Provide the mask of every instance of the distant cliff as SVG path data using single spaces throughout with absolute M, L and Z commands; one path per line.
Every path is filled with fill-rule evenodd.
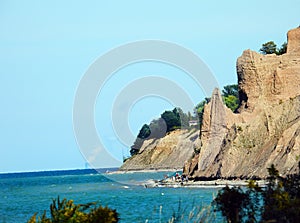
M 143 145 L 137 154 L 133 156 L 126 160 L 124 164 L 121 166 L 120 170 L 136 170 L 159 169 L 182 169 L 183 166 L 186 160 L 193 156 L 193 149 L 195 141 L 199 138 L 199 133 L 195 128 L 190 130 L 177 130 L 169 132 L 165 137 L 158 139 L 151 139 L 144 141 Z
M 205 108 L 202 129 L 200 135 L 200 153 L 185 164 L 185 173 L 194 178 L 201 177 L 243 177 L 259 177 L 263 178 L 267 176 L 267 172 L 266 168 L 273 164 L 278 168 L 279 172 L 285 175 L 294 172 L 300 159 L 300 37 L 300 28 L 288 31 L 288 42 L 287 53 L 279 56 L 274 54 L 268 55 L 259 54 L 250 50 L 244 51 L 242 55 L 237 61 L 237 68 L 239 91 L 239 95 L 241 104 L 237 114 L 233 114 L 229 109 L 226 109 L 220 96 L 218 90 L 215 90 L 211 101 Z

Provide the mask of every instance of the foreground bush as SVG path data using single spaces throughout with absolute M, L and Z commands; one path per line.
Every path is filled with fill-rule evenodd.
M 58 200 L 54 199 L 50 206 L 50 210 L 51 218 L 46 218 L 46 210 L 42 216 L 37 218 L 35 213 L 28 222 L 29 223 L 87 223 L 117 223 L 119 219 L 118 214 L 115 210 L 109 209 L 108 207 L 96 206 L 96 203 L 81 204 L 75 205 L 73 200 L 69 200 L 63 199 L 61 202 L 58 196 Z
M 248 187 L 244 190 L 239 187 L 226 187 L 219 191 L 213 202 L 216 211 L 220 211 L 222 215 L 226 218 L 227 222 L 235 223 L 242 222 L 247 222 L 251 223 L 258 222 L 273 222 L 296 223 L 300 222 L 300 171 L 295 174 L 289 175 L 285 178 L 280 176 L 274 165 L 272 165 L 268 170 L 269 176 L 267 179 L 267 186 L 260 188 L 255 181 L 250 181 Z M 299 170 L 300 168 L 300 162 L 299 164 Z

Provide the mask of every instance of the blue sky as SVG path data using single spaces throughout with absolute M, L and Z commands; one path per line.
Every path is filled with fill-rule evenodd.
M 266 1 L 187 1 L 78 1 L 12 1 L 0 0 L 0 99 L 1 103 L 0 116 L 0 172 L 84 168 L 85 161 L 76 142 L 73 130 L 72 113 L 74 99 L 77 87 L 82 77 L 90 65 L 103 54 L 116 47 L 129 42 L 148 39 L 164 40 L 176 43 L 193 51 L 207 64 L 219 82 L 219 87 L 236 82 L 235 62 L 245 49 L 258 50 L 263 42 L 273 40 L 280 45 L 285 41 L 287 31 L 300 25 L 299 13 L 300 2 L 289 0 L 284 2 Z M 195 103 L 200 102 L 205 95 L 197 89 L 184 73 L 169 66 L 146 63 L 142 65 L 134 65 L 121 70 L 112 76 L 103 92 L 103 96 L 98 98 L 95 108 L 95 116 L 96 126 L 108 148 L 119 160 L 122 153 L 128 153 L 126 147 L 117 141 L 111 130 L 104 131 L 110 124 L 110 119 L 98 115 L 102 109 L 109 115 L 111 101 L 117 96 L 119 88 L 124 87 L 136 77 L 151 75 L 166 76 L 186 89 Z M 141 125 L 156 117 L 164 110 L 173 108 L 171 104 L 159 98 L 147 98 L 137 103 L 128 115 L 129 125 L 135 135 Z

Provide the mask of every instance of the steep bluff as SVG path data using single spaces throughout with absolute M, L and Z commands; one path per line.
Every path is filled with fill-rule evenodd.
M 130 158 L 122 165 L 121 170 L 140 170 L 166 168 L 184 168 L 184 172 L 192 178 L 211 177 L 222 178 L 239 177 L 243 178 L 256 177 L 265 178 L 267 174 L 267 169 L 272 163 L 284 175 L 295 172 L 297 168 L 297 164 L 300 160 L 300 28 L 288 31 L 288 38 L 287 53 L 279 56 L 274 54 L 268 55 L 263 55 L 250 50 L 245 50 L 237 60 L 236 66 L 238 79 L 240 106 L 237 113 L 234 113 L 224 105 L 222 98 L 218 89 L 213 91 L 210 103 L 205 105 L 201 130 L 197 131 L 178 130 L 168 133 L 164 138 L 145 140 L 138 154 Z M 200 152 L 195 155 L 194 150 Z
M 201 170 L 205 170 L 211 165 L 213 160 L 220 151 L 221 146 L 224 135 L 226 131 L 226 106 L 223 104 L 222 97 L 219 90 L 215 89 L 212 95 L 210 105 L 205 107 L 205 112 L 204 117 L 206 117 L 202 126 L 201 131 L 202 147 L 208 148 L 200 153 L 201 158 L 199 158 L 198 168 Z
M 121 166 L 120 170 L 136 170 L 159 169 L 180 169 L 184 166 L 185 161 L 193 155 L 193 151 L 195 141 L 199 138 L 199 132 L 195 129 L 190 130 L 176 130 L 169 133 L 164 137 L 160 139 L 153 139 L 145 140 L 138 154 L 135 155 L 126 160 L 122 166 Z
M 233 114 L 230 110 L 225 108 L 221 100 L 217 95 L 217 90 L 214 91 L 211 102 L 205 108 L 200 136 L 200 153 L 195 156 L 185 164 L 184 172 L 190 176 L 195 178 L 200 177 L 259 177 L 263 178 L 267 176 L 267 168 L 273 163 L 283 175 L 294 172 L 297 167 L 297 163 L 300 159 L 300 37 L 300 28 L 288 31 L 288 42 L 287 53 L 279 56 L 274 54 L 270 55 L 262 55 L 250 50 L 244 51 L 242 55 L 237 61 L 237 70 L 239 90 L 239 95 L 241 104 L 237 114 Z

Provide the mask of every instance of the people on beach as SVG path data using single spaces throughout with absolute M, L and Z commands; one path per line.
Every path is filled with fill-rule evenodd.
M 172 177 L 172 181 L 177 182 L 182 182 L 180 183 L 187 182 L 188 182 L 188 176 L 187 176 L 183 174 L 179 174 L 177 171 Z

